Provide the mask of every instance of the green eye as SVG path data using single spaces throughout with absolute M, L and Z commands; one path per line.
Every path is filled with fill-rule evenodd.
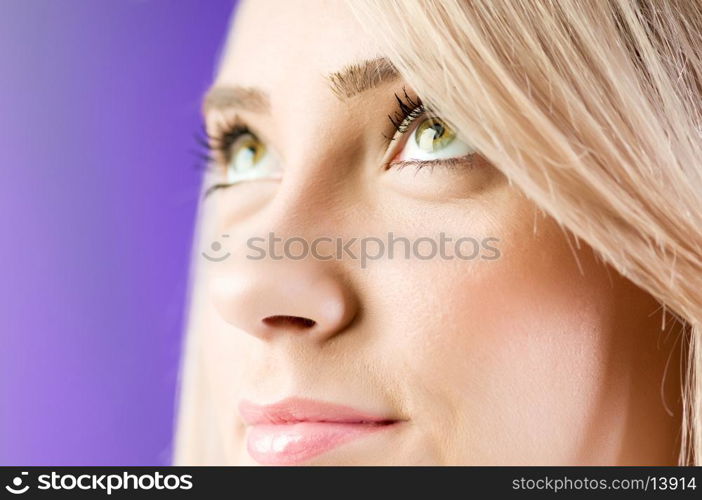
M 223 131 L 219 131 L 211 136 L 210 149 L 214 152 L 212 165 L 216 180 L 213 186 L 207 190 L 207 194 L 217 189 L 231 186 L 244 181 L 267 180 L 278 180 L 282 178 L 282 169 L 275 151 L 244 125 L 232 125 Z
M 416 143 L 420 150 L 426 153 L 436 152 L 450 145 L 456 137 L 455 132 L 444 122 L 437 118 L 426 118 L 417 128 L 414 135 Z
M 408 139 L 396 157 L 395 161 L 436 161 L 464 157 L 476 152 L 471 146 L 458 138 L 457 134 L 443 119 L 434 116 L 423 118 L 412 130 Z
M 228 172 L 229 176 L 236 176 L 245 175 L 257 167 L 261 160 L 265 158 L 266 152 L 266 148 L 264 144 L 253 135 L 247 134 L 242 137 L 233 144 L 231 149 L 230 156 L 231 160 L 229 165 Z
M 242 181 L 250 180 L 280 178 L 281 172 L 280 166 L 275 156 L 265 143 L 252 133 L 246 132 L 235 139 L 227 149 L 229 158 L 224 171 L 225 182 L 229 184 L 235 184 Z

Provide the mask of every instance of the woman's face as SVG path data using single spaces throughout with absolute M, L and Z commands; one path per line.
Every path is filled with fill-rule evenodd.
M 241 5 L 215 83 L 205 102 L 206 123 L 219 163 L 207 182 L 218 184 L 204 200 L 203 275 L 197 294 L 203 296 L 194 333 L 202 339 L 202 394 L 212 406 L 211 424 L 218 436 L 210 460 L 236 464 L 557 464 L 674 463 L 678 422 L 665 408 L 677 409 L 675 382 L 661 384 L 670 347 L 661 332 L 657 303 L 604 265 L 529 201 L 490 163 L 470 151 L 469 138 L 458 138 L 440 119 L 424 114 L 412 89 L 383 58 L 383 54 L 341 2 L 258 0 Z

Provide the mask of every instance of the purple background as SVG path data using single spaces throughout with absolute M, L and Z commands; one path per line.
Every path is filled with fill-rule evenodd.
M 123 0 L 110 2 L 89 0 L 1 0 L 0 15 L 0 277 L 0 465 L 162 465 L 170 462 L 176 385 L 182 336 L 189 256 L 201 172 L 196 166 L 194 135 L 200 130 L 199 102 L 212 76 L 218 52 L 224 38 L 233 0 Z

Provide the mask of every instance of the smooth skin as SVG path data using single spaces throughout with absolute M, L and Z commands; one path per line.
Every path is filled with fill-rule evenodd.
M 309 464 L 503 464 L 507 465 L 676 464 L 679 441 L 679 350 L 656 302 L 599 260 L 514 188 L 496 168 L 477 156 L 463 165 L 395 168 L 386 164 L 403 140 L 388 141 L 395 131 L 388 117 L 397 110 L 396 96 L 412 86 L 397 78 L 345 99 L 331 92 L 328 75 L 352 63 L 384 56 L 341 1 L 245 1 L 240 8 L 213 87 L 259 88 L 269 96 L 270 110 L 221 107 L 205 111 L 208 132 L 213 136 L 230 120 L 244 121 L 279 161 L 279 173 L 213 191 L 204 202 L 204 249 L 219 240 L 233 256 L 221 262 L 202 262 L 206 278 L 198 291 L 206 296 L 196 333 L 203 336 L 205 391 L 214 410 L 211 419 L 221 439 L 213 446 L 213 460 L 228 464 L 256 464 L 246 451 L 247 428 L 237 410 L 242 399 L 265 405 L 293 396 L 336 403 L 400 421 L 393 428 L 347 444 L 313 458 Z M 454 237 L 497 238 L 501 257 L 495 260 L 384 258 L 368 262 L 364 270 L 356 259 L 246 259 L 246 240 L 273 232 L 281 238 L 353 237 L 399 235 L 409 238 L 436 237 L 441 231 Z M 311 319 L 315 326 L 262 320 L 282 315 Z

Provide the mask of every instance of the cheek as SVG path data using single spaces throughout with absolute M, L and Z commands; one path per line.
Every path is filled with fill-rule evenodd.
M 517 463 L 530 460 L 545 461 L 547 452 L 554 461 L 566 458 L 553 455 L 562 452 L 564 443 L 573 443 L 572 427 L 585 428 L 600 397 L 613 340 L 614 290 L 606 270 L 585 249 L 577 255 L 583 275 L 563 234 L 555 227 L 542 227 L 535 237 L 530 227 L 529 231 L 500 234 L 501 240 L 512 244 L 501 247 L 502 257 L 495 261 L 458 262 L 437 260 L 425 266 L 416 266 L 403 278 L 403 289 L 418 290 L 396 297 L 397 303 L 387 308 L 406 312 L 396 317 L 394 330 L 401 332 L 403 350 L 394 350 L 397 359 L 403 358 L 403 375 L 420 419 L 434 428 L 437 439 L 448 441 L 449 461 L 487 463 Z M 447 440 L 446 429 L 454 434 Z
M 210 453 L 222 457 L 219 463 L 230 464 L 250 463 L 250 459 L 241 444 L 244 440 L 245 430 L 243 423 L 239 417 L 238 404 L 246 387 L 252 387 L 251 368 L 260 356 L 260 349 L 255 339 L 249 335 L 234 329 L 228 324 L 224 322 L 208 300 L 202 307 L 202 315 L 196 331 L 200 341 L 197 348 L 203 380 L 199 383 L 202 407 L 207 413 L 204 419 L 208 425 L 215 428 L 211 433 L 214 437 L 208 445 Z

